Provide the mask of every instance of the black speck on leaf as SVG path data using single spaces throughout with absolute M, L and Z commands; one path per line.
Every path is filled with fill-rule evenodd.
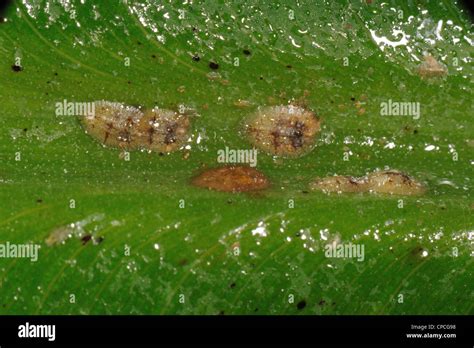
M 297 309 L 300 310 L 304 309 L 306 306 L 306 302 L 305 300 L 301 300 L 301 301 L 297 303 Z
M 15 72 L 19 72 L 23 70 L 24 69 L 20 66 L 15 64 L 11 66 L 12 70 Z
M 245 55 L 251 55 L 251 54 L 250 50 L 246 49 L 244 49 L 243 52 Z
M 194 55 L 192 58 L 192 60 L 197 62 L 200 61 L 200 57 L 198 55 Z
M 214 70 L 216 70 L 220 67 L 219 66 L 218 64 L 214 62 L 210 62 L 209 65 L 210 68 Z
M 81 239 L 82 245 L 84 245 L 88 243 L 92 238 L 92 235 L 88 234 L 86 235 L 84 235 Z
M 286 65 L 286 68 L 291 69 L 292 69 L 292 65 L 288 65 L 290 64 Z

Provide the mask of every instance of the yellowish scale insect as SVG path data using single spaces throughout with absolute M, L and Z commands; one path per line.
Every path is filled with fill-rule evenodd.
M 296 157 L 304 154 L 308 152 L 312 149 L 315 142 L 315 136 L 320 130 L 320 122 L 313 112 L 306 109 L 300 106 L 290 105 L 281 105 L 261 108 L 253 115 L 248 119 L 245 125 L 245 129 L 253 145 L 267 153 L 285 157 Z
M 95 103 L 94 114 L 83 116 L 83 122 L 86 132 L 106 146 L 116 147 L 127 150 L 143 149 L 158 152 L 170 152 L 178 150 L 184 145 L 188 138 L 188 133 L 190 126 L 189 116 L 185 112 L 181 113 L 170 110 L 158 108 L 148 109 L 143 111 L 132 106 L 127 106 L 120 103 L 104 101 L 97 101 Z
M 363 177 L 357 178 L 350 176 L 331 176 L 314 180 L 310 185 L 311 190 L 319 190 L 328 193 L 349 193 L 366 192 L 397 195 L 420 195 L 426 191 L 425 187 L 414 179 L 405 174 L 395 170 L 390 170 L 386 171 L 375 171 Z

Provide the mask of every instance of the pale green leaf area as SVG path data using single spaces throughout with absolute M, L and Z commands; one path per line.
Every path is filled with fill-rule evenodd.
M 472 34 L 470 20 L 459 4 L 440 1 L 418 2 L 390 1 L 302 1 L 196 1 L 191 5 L 160 1 L 23 1 L 13 2 L 0 26 L 0 242 L 41 244 L 36 263 L 24 258 L 0 258 L 0 314 L 473 314 L 474 230 L 472 188 L 473 173 Z M 216 167 L 219 148 L 251 149 L 242 127 L 259 106 L 285 104 L 301 101 L 323 120 L 314 151 L 300 158 L 275 158 L 259 151 L 257 169 L 268 177 L 272 187 L 259 193 L 222 193 L 191 186 L 190 180 L 204 169 Z M 85 133 L 77 117 L 55 115 L 55 104 L 65 99 L 72 102 L 115 101 L 131 105 L 175 109 L 180 105 L 195 109 L 189 149 L 163 155 L 133 150 L 125 162 L 120 149 L 105 147 Z M 416 197 L 364 194 L 326 194 L 309 190 L 312 179 L 335 174 L 359 176 L 383 168 L 399 169 L 427 185 L 426 194 Z M 421 116 L 380 116 L 380 103 L 390 100 L 421 103 Z M 364 245 L 364 259 L 325 257 L 325 244 L 335 241 Z M 445 77 L 422 79 L 416 70 L 428 53 L 448 69 Z M 44 242 L 54 230 L 74 223 L 75 234 L 60 245 L 49 246 Z M 238 99 L 252 103 L 248 108 L 236 107 Z M 80 241 L 88 233 L 99 243 Z M 216 71 L 209 67 L 210 60 L 220 65 Z M 13 71 L 18 57 L 22 71 Z

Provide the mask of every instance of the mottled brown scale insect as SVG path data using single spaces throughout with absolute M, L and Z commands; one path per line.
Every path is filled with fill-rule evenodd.
M 143 116 L 135 130 L 135 135 L 140 148 L 158 152 L 171 152 L 179 149 L 185 144 L 188 139 L 188 134 L 190 126 L 189 116 L 185 113 L 181 114 L 177 112 L 169 110 L 157 108 L 145 111 Z
M 193 185 L 218 191 L 227 192 L 242 192 L 263 190 L 269 186 L 269 182 L 264 174 L 253 168 L 242 166 L 226 166 L 224 167 L 216 168 L 205 171 L 192 180 Z
M 313 147 L 315 143 L 315 136 L 320 130 L 320 122 L 313 112 L 299 106 L 290 105 L 286 106 L 282 105 L 261 108 L 246 121 L 245 129 L 250 139 L 254 146 L 270 154 L 281 156 L 300 156 L 310 151 Z
M 95 110 L 94 114 L 83 117 L 83 124 L 88 134 L 100 141 L 107 146 L 118 147 L 125 150 L 145 149 L 151 151 L 162 152 L 171 152 L 180 149 L 187 140 L 190 123 L 188 115 L 165 109 L 156 108 L 143 111 L 138 108 L 117 103 L 104 101 L 95 102 Z

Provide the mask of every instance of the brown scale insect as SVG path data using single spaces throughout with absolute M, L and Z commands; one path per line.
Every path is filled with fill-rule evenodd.
M 95 102 L 95 110 L 94 115 L 83 116 L 83 124 L 87 133 L 98 140 L 106 146 L 117 147 L 127 150 L 143 149 L 162 153 L 175 151 L 179 149 L 184 145 L 188 138 L 188 133 L 190 126 L 189 116 L 185 113 L 180 113 L 170 110 L 158 108 L 148 109 L 143 111 L 138 108 L 131 106 L 127 106 L 119 103 L 104 101 Z
M 255 114 L 251 116 L 245 126 L 245 129 L 253 145 L 267 153 L 274 155 L 288 157 L 294 156 L 295 157 L 302 155 L 310 151 L 314 146 L 316 134 L 320 131 L 320 122 L 313 112 L 306 109 L 300 106 L 288 105 L 280 105 L 260 108 Z
M 269 182 L 263 173 L 253 168 L 242 166 L 226 166 L 224 167 L 216 168 L 208 170 L 195 177 L 192 181 L 192 184 L 196 186 L 224 192 L 243 192 L 263 190 L 269 186 Z
M 445 66 L 440 63 L 432 56 L 428 54 L 423 57 L 424 61 L 419 65 L 418 69 L 418 73 L 422 78 L 426 78 L 439 77 L 447 75 L 447 70 Z

